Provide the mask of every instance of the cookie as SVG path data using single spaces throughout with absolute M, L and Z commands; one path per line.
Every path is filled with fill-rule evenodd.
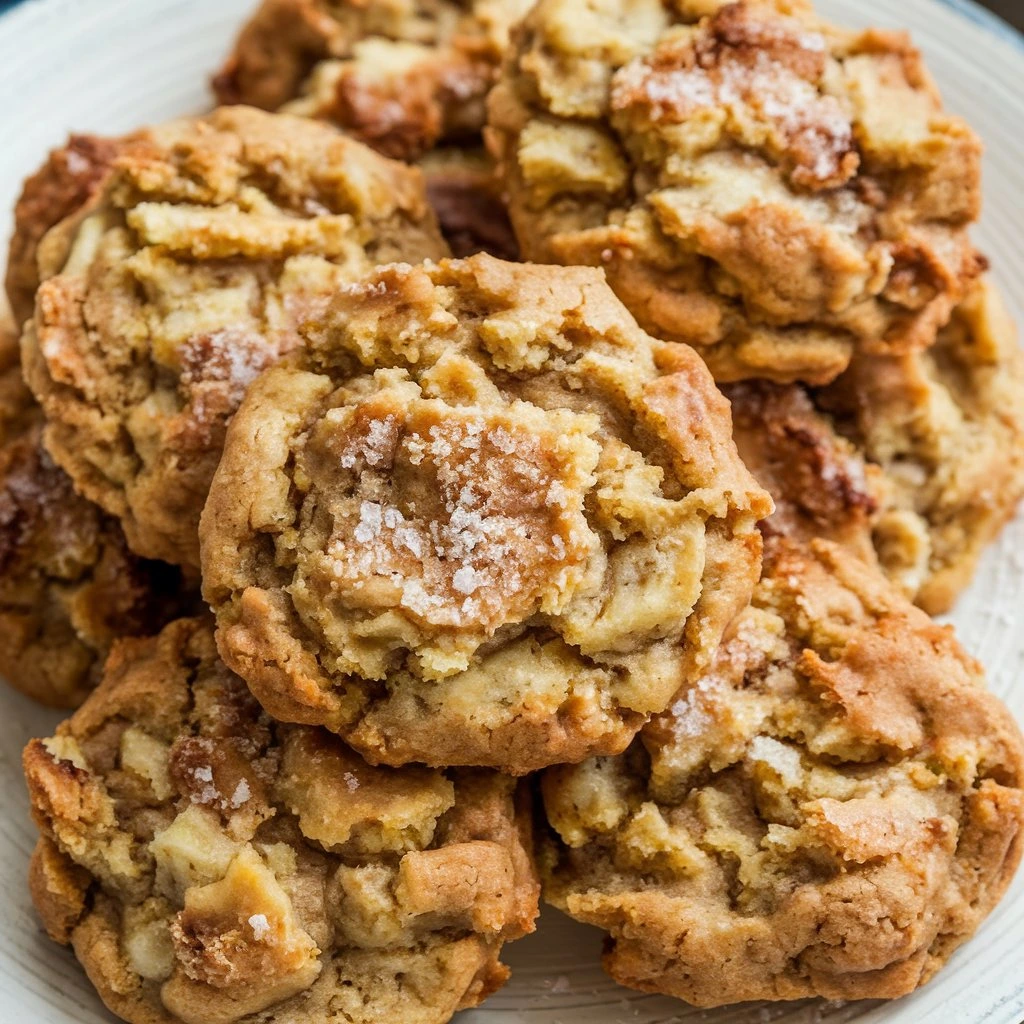
M 511 215 L 526 260 L 603 266 L 614 289 L 645 329 L 658 336 L 696 345 L 720 382 L 752 378 L 825 384 L 845 369 L 854 353 L 900 354 L 928 347 L 982 264 L 966 234 L 979 212 L 980 141 L 963 122 L 946 114 L 918 53 L 904 33 L 840 30 L 817 19 L 806 4 L 781 1 L 722 4 L 706 0 L 542 0 L 519 25 L 499 83 L 490 95 L 488 139 L 508 189 Z
M 49 706 L 76 707 L 95 685 L 112 642 L 118 636 L 154 633 L 194 600 L 175 567 L 133 557 L 117 522 L 74 492 L 69 477 L 52 462 L 42 443 L 42 413 L 21 378 L 16 337 L 9 325 L 0 325 L 0 676 L 27 695 Z
M 425 267 L 389 266 L 342 294 L 319 324 L 307 326 L 307 347 L 254 383 L 232 424 L 201 524 L 204 595 L 217 614 L 220 653 L 276 719 L 327 726 L 376 764 L 488 765 L 516 774 L 625 747 L 648 715 L 662 710 L 682 683 L 705 667 L 730 618 L 746 604 L 758 572 L 760 545 L 756 524 L 772 507 L 735 453 L 727 405 L 695 352 L 683 346 L 659 345 L 640 330 L 594 269 L 514 265 L 482 255 Z
M 263 1024 L 334 1019 L 366 1024 L 387 1020 L 442 1024 L 459 1008 L 475 1005 L 504 983 L 509 971 L 497 959 L 503 942 L 532 931 L 539 889 L 531 858 L 528 808 L 514 781 L 488 771 L 372 768 L 323 730 L 272 723 L 241 683 L 218 659 L 209 620 L 176 620 L 157 637 L 116 644 L 102 683 L 85 705 L 50 738 L 29 743 L 23 760 L 40 836 L 30 872 L 32 896 L 52 939 L 71 945 L 109 1009 L 137 1024 Z
M 673 706 L 649 725 L 627 754 L 549 770 L 541 783 L 552 831 L 541 858 L 546 897 L 573 916 L 610 932 L 603 964 L 616 981 L 635 988 L 677 996 L 699 1006 L 817 996 L 840 999 L 899 998 L 930 979 L 1000 900 L 1020 859 L 1024 821 L 1024 751 L 1019 730 L 1002 704 L 985 689 L 981 667 L 963 651 L 950 631 L 907 603 L 877 572 L 835 544 L 820 540 L 805 546 L 779 537 L 766 543 L 765 570 L 750 607 L 738 618 L 710 673 L 681 692 Z
M 19 327 L 33 314 L 35 293 L 40 281 L 37 259 L 37 247 L 50 228 L 88 205 L 102 189 L 121 140 L 84 135 L 73 135 L 64 146 L 54 150 L 40 169 L 26 180 L 14 210 L 14 230 L 9 246 L 5 285 L 12 312 Z
M 362 276 L 379 262 L 440 257 L 447 251 L 426 200 L 419 171 L 387 160 L 320 123 L 238 107 L 152 129 L 120 145 L 102 192 L 84 213 L 61 222 L 40 242 L 38 262 L 44 278 L 24 344 L 26 377 L 47 415 L 46 445 L 81 493 L 121 520 L 132 551 L 191 568 L 198 564 L 198 519 L 221 448 L 225 426 L 251 379 L 299 341 L 298 324 L 321 311 L 338 288 Z
M 500 184 L 495 176 L 493 164 L 483 150 L 448 147 L 431 151 L 418 163 L 424 174 L 428 197 L 453 256 L 461 258 L 484 252 L 501 259 L 515 261 L 519 255 L 518 245 L 502 197 Z
M 724 388 L 732 403 L 736 442 L 744 461 L 775 499 L 777 509 L 764 528 L 799 538 L 826 537 L 847 545 L 878 564 L 906 595 L 931 614 L 945 613 L 972 578 L 980 555 L 1013 514 L 1024 492 L 1024 363 L 1013 324 L 994 285 L 986 278 L 973 286 L 930 350 L 899 356 L 858 356 L 834 383 L 819 389 L 747 381 Z
M 399 0 L 370 4 L 357 0 L 264 0 L 237 41 L 213 87 L 221 103 L 245 103 L 271 110 L 282 109 L 335 123 L 365 143 L 394 158 L 415 160 L 438 144 L 478 136 L 485 118 L 484 103 L 507 45 L 509 26 L 530 7 L 529 0 Z

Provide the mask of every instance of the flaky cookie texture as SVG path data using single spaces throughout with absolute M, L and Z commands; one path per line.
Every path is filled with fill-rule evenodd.
M 533 267 L 481 256 L 423 267 L 391 266 L 345 291 L 318 324 L 309 326 L 306 349 L 256 381 L 234 421 L 201 523 L 204 594 L 217 613 L 219 649 L 273 716 L 328 726 L 375 762 L 489 765 L 515 773 L 624 748 L 648 714 L 662 710 L 683 681 L 705 667 L 729 619 L 746 603 L 758 572 L 760 541 L 755 526 L 771 505 L 737 458 L 727 407 L 697 355 L 685 346 L 659 345 L 643 333 L 593 269 Z
M 12 312 L 19 327 L 33 314 L 35 294 L 40 278 L 37 257 L 38 244 L 53 226 L 87 206 L 95 199 L 108 175 L 120 140 L 84 135 L 72 135 L 65 145 L 52 151 L 43 165 L 25 181 L 14 211 L 14 229 L 9 246 L 5 285 Z
M 388 156 L 412 161 L 439 144 L 478 136 L 485 118 L 484 102 L 505 51 L 511 24 L 529 9 L 530 0 L 386 0 L 377 4 L 353 0 L 265 0 L 241 33 L 221 73 L 214 80 L 214 90 L 222 103 L 246 103 L 272 110 L 280 109 L 333 122 Z
M 530 854 L 529 811 L 514 781 L 489 771 L 372 768 L 327 732 L 272 722 L 217 656 L 211 621 L 178 619 L 156 637 L 116 644 L 102 683 L 85 705 L 50 738 L 29 743 L 24 760 L 34 815 L 42 834 L 31 865 L 32 895 L 51 938 L 71 945 L 108 1007 L 128 1021 L 197 1024 L 297 1024 L 311 1020 L 374 1024 L 384 1020 L 441 1024 L 459 1008 L 475 1005 L 503 983 L 509 971 L 497 960 L 503 942 L 532 931 L 539 890 Z
M 116 636 L 153 633 L 194 600 L 174 566 L 138 559 L 128 551 L 119 523 L 75 492 L 67 475 L 53 463 L 42 443 L 42 413 L 21 378 L 16 336 L 8 324 L 0 324 L 0 676 L 30 697 L 52 706 L 76 707 L 97 682 L 104 658 Z
M 550 769 L 541 784 L 552 831 L 540 857 L 546 897 L 576 918 L 610 931 L 604 966 L 617 981 L 642 990 L 667 993 L 704 1007 L 757 999 L 899 997 L 927 981 L 971 934 L 1002 896 L 1020 859 L 1024 818 L 1024 751 L 1019 730 L 1002 704 L 984 689 L 982 668 L 964 652 L 950 632 L 907 603 L 881 575 L 838 546 L 821 539 L 806 547 L 778 537 L 766 543 L 765 571 L 750 607 L 737 620 L 712 670 L 647 727 L 626 755 Z
M 844 31 L 821 22 L 801 3 L 634 0 L 541 0 L 517 27 L 500 82 L 490 95 L 488 137 L 509 192 L 511 213 L 525 259 L 604 266 L 614 289 L 647 331 L 697 346 L 720 382 L 752 378 L 825 383 L 844 370 L 854 352 L 899 353 L 926 348 L 982 265 L 965 231 L 979 212 L 980 142 L 963 122 L 945 114 L 917 51 L 902 33 Z
M 35 316 L 24 338 L 26 376 L 47 415 L 46 445 L 81 493 L 121 520 L 130 545 L 138 554 L 190 567 L 198 565 L 198 519 L 221 448 L 225 426 L 252 378 L 299 342 L 298 326 L 324 309 L 336 289 L 364 274 L 380 261 L 439 257 L 447 252 L 427 203 L 420 171 L 387 160 L 320 123 L 238 107 L 154 128 L 120 144 L 101 195 L 87 208 L 53 228 L 40 243 L 38 263 L 46 279 L 38 290 Z
M 1013 323 L 994 284 L 986 278 L 973 285 L 933 347 L 924 352 L 899 356 L 859 355 L 833 384 L 819 389 L 747 381 L 724 388 L 732 404 L 736 441 L 742 458 L 776 501 L 776 511 L 763 528 L 798 538 L 827 537 L 845 545 L 878 564 L 895 584 L 930 614 L 944 613 L 970 582 L 982 552 L 1012 516 L 1024 492 L 1024 363 Z

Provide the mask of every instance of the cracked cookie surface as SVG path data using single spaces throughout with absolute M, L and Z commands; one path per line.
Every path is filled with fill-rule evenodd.
M 1013 323 L 994 285 L 986 278 L 975 284 L 928 351 L 900 356 L 859 356 L 833 384 L 817 389 L 749 381 L 724 387 L 733 409 L 735 438 L 743 460 L 775 499 L 776 511 L 763 528 L 807 540 L 819 535 L 843 543 L 874 562 L 912 599 L 932 615 L 947 612 L 971 579 L 981 553 L 1012 516 L 1024 492 L 1024 362 Z
M 896 998 L 927 982 L 1000 900 L 1020 859 L 1024 824 L 1024 752 L 1019 729 L 1001 703 L 985 689 L 981 666 L 963 652 L 952 633 L 907 603 L 878 573 L 835 544 L 819 540 L 806 547 L 777 537 L 766 541 L 764 573 L 750 607 L 737 618 L 709 674 L 680 693 L 671 709 L 651 722 L 626 754 L 548 770 L 540 783 L 551 832 L 539 856 L 546 897 L 573 916 L 610 932 L 604 966 L 617 981 L 642 990 L 667 993 L 704 1007 L 764 998 Z
M 531 859 L 528 809 L 514 781 L 489 771 L 372 768 L 324 730 L 273 723 L 216 654 L 212 622 L 197 619 L 173 622 L 158 637 L 116 644 L 101 687 L 53 737 L 28 744 L 24 759 L 35 818 L 42 834 L 32 861 L 30 888 L 50 937 L 72 946 L 109 1009 L 134 1024 L 294 1024 L 315 1019 L 374 1024 L 382 1020 L 442 1024 L 459 1008 L 475 1005 L 506 981 L 508 971 L 497 959 L 503 942 L 532 931 L 539 890 Z
M 479 256 L 425 267 L 391 266 L 342 293 L 319 324 L 308 326 L 306 348 L 256 381 L 233 423 L 201 523 L 204 593 L 217 615 L 219 649 L 270 712 L 280 719 L 326 725 L 375 762 L 488 765 L 515 773 L 624 748 L 647 715 L 662 710 L 683 681 L 704 668 L 729 619 L 745 604 L 757 574 L 760 544 L 755 524 L 771 506 L 737 457 L 726 404 L 697 355 L 685 346 L 659 344 L 641 331 L 594 270 L 524 266 Z
M 51 460 L 42 443 L 43 416 L 21 377 L 17 340 L 11 327 L 0 323 L 0 675 L 26 695 L 50 706 L 72 707 L 80 703 L 95 684 L 113 640 L 120 636 L 152 633 L 184 609 L 191 599 L 178 571 L 170 565 L 136 558 L 129 552 L 118 522 L 75 493 L 70 478 Z
M 604 266 L 614 289 L 647 331 L 697 346 L 719 381 L 756 377 L 823 384 L 841 373 L 855 352 L 900 353 L 926 348 L 982 265 L 965 232 L 980 210 L 980 142 L 963 122 L 945 114 L 917 51 L 904 34 L 874 30 L 846 32 L 818 20 L 807 5 L 796 2 L 663 2 L 659 0 L 543 0 L 519 23 L 499 83 L 490 94 L 487 135 L 508 189 L 512 218 L 525 258 L 541 262 Z
M 14 211 L 14 229 L 9 246 L 5 285 L 12 312 L 19 328 L 33 314 L 35 293 L 40 281 L 38 246 L 46 233 L 61 220 L 74 215 L 91 203 L 102 188 L 122 140 L 84 135 L 72 135 L 65 145 L 52 151 L 42 166 L 25 181 Z
M 368 272 L 377 262 L 440 257 L 447 252 L 428 206 L 419 171 L 387 160 L 320 123 L 238 107 L 151 129 L 121 143 L 100 197 L 50 231 L 40 243 L 38 262 L 44 277 L 24 342 L 26 378 L 46 411 L 46 445 L 83 494 L 120 519 L 134 552 L 194 568 L 198 563 L 198 519 L 221 448 L 225 426 L 253 377 L 299 342 L 298 325 L 325 308 L 335 290 Z
M 241 33 L 221 73 L 214 79 L 214 89 L 222 103 L 246 103 L 272 110 L 280 109 L 331 122 L 387 156 L 415 160 L 441 142 L 455 142 L 479 136 L 485 117 L 484 102 L 507 46 L 509 26 L 530 7 L 528 0 L 392 0 L 369 4 L 356 0 L 265 0 Z

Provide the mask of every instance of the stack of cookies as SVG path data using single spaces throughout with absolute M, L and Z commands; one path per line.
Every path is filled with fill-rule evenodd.
M 1024 741 L 949 628 L 928 617 L 948 610 L 1024 493 L 1024 356 L 969 231 L 980 210 L 980 143 L 967 125 L 946 113 L 917 52 L 903 33 L 836 29 L 800 0 L 263 0 L 215 81 L 217 110 L 117 138 L 72 137 L 23 186 L 6 277 L 14 321 L 0 344 L 0 674 L 32 698 L 76 711 L 49 738 L 30 741 L 23 762 L 40 837 L 29 868 L 32 895 L 48 934 L 73 948 L 107 1007 L 136 1024 L 442 1024 L 504 983 L 503 944 L 533 931 L 540 898 L 608 933 L 604 966 L 619 983 L 707 1007 L 749 1000 L 897 998 L 929 980 L 1002 898 L 1024 849 Z

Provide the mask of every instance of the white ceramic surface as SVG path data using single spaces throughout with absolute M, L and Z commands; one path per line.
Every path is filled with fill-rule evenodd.
M 0 241 L 10 233 L 9 212 L 21 180 L 69 130 L 114 133 L 208 107 L 206 80 L 226 50 L 239 21 L 256 0 L 28 0 L 0 18 Z M 507 949 L 514 980 L 481 1009 L 463 1014 L 457 1024 L 666 1024 L 701 1021 L 707 1024 L 843 1024 L 854 1019 L 861 1024 L 1019 1024 L 1024 1018 L 1024 871 L 1009 895 L 976 937 L 927 988 L 896 1003 L 835 1005 L 817 1001 L 697 1011 L 671 999 L 639 995 L 613 985 L 597 967 L 601 935 L 546 910 L 537 934 Z M 979 236 L 1019 319 L 1024 309 L 1024 198 L 1024 48 L 1012 36 L 1000 38 L 987 25 L 935 0 L 818 0 L 823 13 L 851 26 L 871 23 L 912 28 L 952 109 L 968 117 L 987 142 L 986 212 Z M 47 734 L 59 718 L 0 686 L 0 1023 L 5 1024 L 108 1024 L 114 1019 L 104 1011 L 70 954 L 49 944 L 34 918 L 25 881 L 26 863 L 34 841 L 19 765 L 20 750 L 28 737 Z M 951 616 L 967 646 L 987 663 L 992 686 L 1024 719 L 1024 521 L 1018 518 L 984 560 L 978 579 Z

